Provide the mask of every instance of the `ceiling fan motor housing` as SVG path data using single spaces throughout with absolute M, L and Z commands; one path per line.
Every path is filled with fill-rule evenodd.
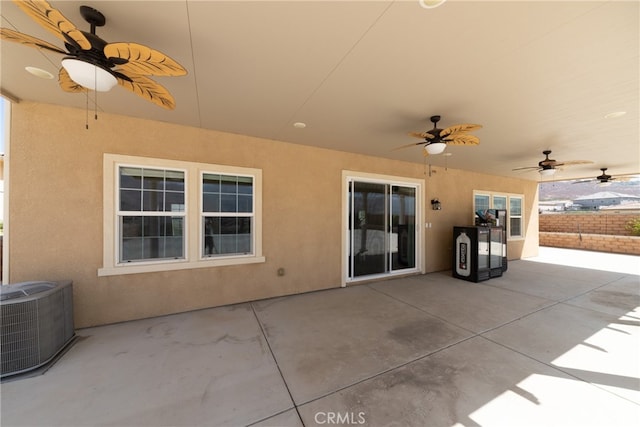
M 112 67 L 116 64 L 109 64 L 109 62 L 106 58 L 103 52 L 107 42 L 94 34 L 82 31 L 83 34 L 91 44 L 91 49 L 87 50 L 82 49 L 72 40 L 65 34 L 63 34 L 68 41 L 64 44 L 70 54 L 92 63 L 108 67 Z
M 612 176 L 607 174 L 606 173 L 607 168 L 601 168 L 602 173 L 601 175 L 596 177 L 596 179 L 603 183 L 610 182 L 608 181 L 612 180 Z
M 443 129 L 435 128 L 426 132 L 434 136 L 433 137 L 433 138 L 428 140 L 430 143 L 442 141 L 441 140 L 440 134 L 442 130 Z
M 557 163 L 555 159 L 550 159 L 549 156 L 551 154 L 551 150 L 546 150 L 542 152 L 545 156 L 545 159 L 539 162 L 538 164 L 540 168 L 545 169 L 553 169 L 556 163 Z
M 442 130 L 442 129 L 437 128 L 437 124 L 439 120 L 440 122 L 441 116 L 439 115 L 435 115 L 430 117 L 430 121 L 434 124 L 434 128 L 426 132 L 430 134 L 434 137 L 433 138 L 427 140 L 430 144 L 435 143 L 440 143 L 441 141 L 440 134 Z

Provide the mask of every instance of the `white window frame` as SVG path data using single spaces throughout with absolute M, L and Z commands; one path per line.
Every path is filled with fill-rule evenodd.
M 185 260 L 187 257 L 187 248 L 188 225 L 186 219 L 188 215 L 188 207 L 186 203 L 188 196 L 188 190 L 187 186 L 188 178 L 188 170 L 180 168 L 172 168 L 153 166 L 154 167 L 141 166 L 137 164 L 118 163 L 115 172 L 115 204 L 116 226 L 115 259 L 115 265 L 120 266 L 135 264 L 142 264 L 157 263 L 175 260 Z M 185 203 L 182 211 L 124 211 L 120 210 L 120 188 L 119 179 L 120 175 L 119 170 L 122 168 L 133 168 L 152 169 L 166 171 L 182 172 L 184 175 L 184 195 Z M 149 259 L 121 262 L 121 223 L 120 218 L 125 216 L 148 217 L 163 217 L 170 216 L 183 218 L 183 256 L 180 258 L 167 258 Z
M 508 237 L 514 240 L 519 239 L 524 239 L 524 196 L 513 195 L 508 198 L 507 205 L 508 226 L 509 228 Z M 520 218 L 520 226 L 521 234 L 513 236 L 511 234 L 511 220 L 516 218 Z M 514 217 L 511 213 L 511 199 L 520 199 L 520 215 Z
M 512 241 L 523 240 L 525 239 L 524 216 L 524 207 L 525 199 L 523 194 L 497 192 L 482 190 L 473 190 L 473 218 L 472 222 L 475 223 L 476 213 L 475 215 L 476 209 L 475 200 L 476 196 L 485 196 L 489 197 L 490 203 L 489 209 L 494 209 L 494 198 L 499 197 L 506 198 L 507 223 L 505 227 L 507 235 L 507 240 Z M 517 198 L 521 200 L 521 215 L 516 218 L 520 218 L 522 235 L 512 236 L 510 224 L 511 217 L 510 210 L 510 202 L 512 198 Z
M 199 176 L 199 194 L 200 202 L 199 206 L 200 218 L 199 225 L 200 229 L 199 236 L 199 255 L 201 260 L 210 260 L 215 259 L 217 260 L 242 257 L 243 258 L 255 257 L 255 248 L 256 238 L 255 227 L 256 217 L 255 213 L 256 207 L 256 197 L 255 193 L 256 179 L 255 175 L 243 173 L 234 173 L 222 172 L 219 170 L 201 170 Z M 251 232 L 251 253 L 245 254 L 223 254 L 212 256 L 204 254 L 204 240 L 205 234 L 203 228 L 203 217 L 208 216 L 226 217 L 230 216 L 243 217 L 248 217 L 252 219 Z M 240 177 L 249 177 L 253 179 L 253 183 L 254 193 L 252 199 L 252 210 L 250 213 L 244 212 L 205 212 L 203 204 L 204 184 L 203 182 L 205 174 L 210 174 L 231 176 Z
M 98 269 L 97 276 L 105 276 L 213 267 L 244 264 L 265 263 L 265 258 L 262 253 L 262 171 L 259 169 L 151 158 L 110 154 L 104 154 L 103 161 L 103 266 Z M 185 249 L 184 258 L 141 261 L 120 264 L 118 251 L 119 243 L 118 210 L 119 191 L 118 174 L 120 166 L 127 166 L 185 171 L 185 218 L 184 229 Z M 252 226 L 252 254 L 244 254 L 215 257 L 201 257 L 201 249 L 203 234 L 201 217 L 202 209 L 202 173 L 214 173 L 241 176 L 252 176 L 254 181 L 253 196 L 254 220 Z

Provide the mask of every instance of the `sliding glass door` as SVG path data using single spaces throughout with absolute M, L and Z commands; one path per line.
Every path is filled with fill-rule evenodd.
M 348 183 L 348 242 L 349 246 L 348 257 L 348 279 L 352 280 L 358 278 L 402 272 L 416 268 L 416 255 L 417 232 L 416 225 L 417 187 L 364 180 L 350 179 Z
M 351 220 L 351 276 L 355 277 L 359 276 L 384 273 L 387 269 L 387 248 L 389 244 L 387 217 L 387 191 L 386 186 L 382 184 L 362 182 L 352 182 L 350 194 L 351 206 L 350 212 Z
M 391 234 L 392 240 L 390 256 L 391 266 L 391 271 L 416 268 L 416 188 L 412 187 L 395 186 L 391 186 L 391 210 L 390 214 L 391 226 Z

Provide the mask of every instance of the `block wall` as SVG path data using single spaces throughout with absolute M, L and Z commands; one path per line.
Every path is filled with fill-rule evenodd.
M 573 213 L 551 214 L 544 214 L 539 216 L 539 232 L 567 233 L 596 234 L 604 235 L 631 236 L 631 232 L 625 228 L 629 222 L 634 219 L 640 218 L 640 212 L 630 213 L 612 213 L 595 212 L 591 213 Z
M 566 233 L 560 232 L 545 232 L 541 231 L 539 234 L 539 245 L 545 246 L 596 251 L 614 253 L 640 255 L 640 236 L 621 236 L 598 234 Z

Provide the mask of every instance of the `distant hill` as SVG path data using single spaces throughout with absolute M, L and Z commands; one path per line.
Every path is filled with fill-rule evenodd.
M 632 181 L 614 181 L 605 185 L 594 182 L 573 183 L 576 181 L 565 181 L 543 182 L 539 183 L 539 200 L 543 201 L 554 200 L 572 200 L 578 197 L 605 191 L 632 195 L 640 197 L 640 180 L 636 179 Z

